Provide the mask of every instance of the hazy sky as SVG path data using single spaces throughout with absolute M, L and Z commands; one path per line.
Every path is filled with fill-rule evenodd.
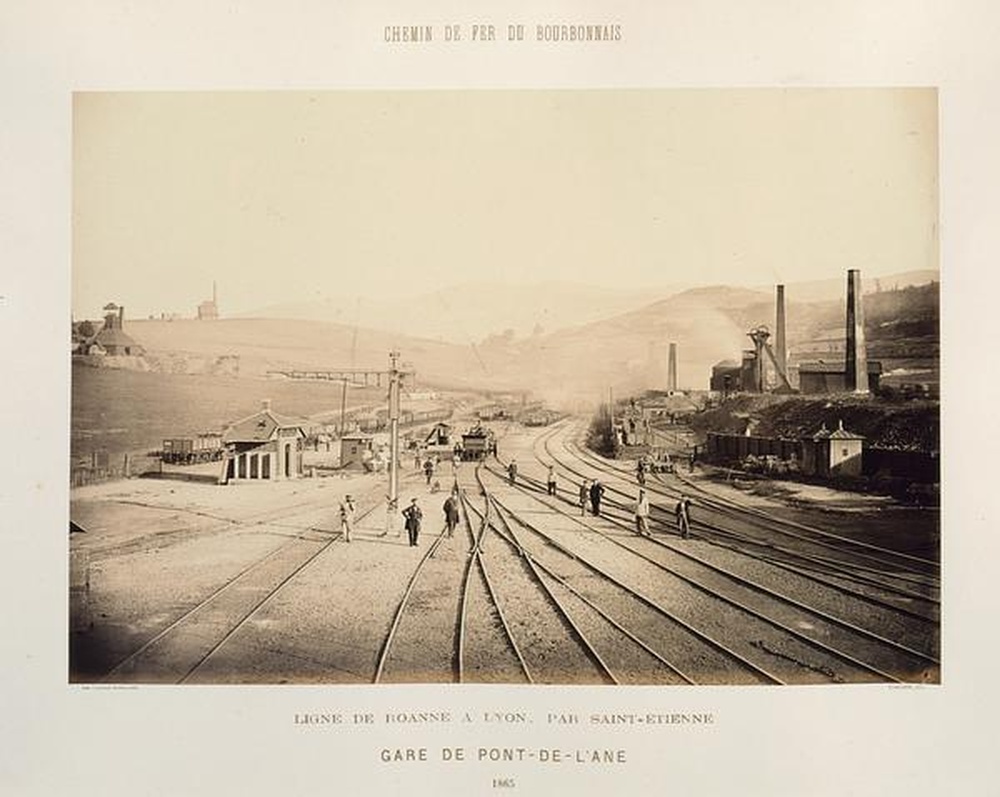
M 73 310 L 76 317 L 96 317 L 106 301 L 124 303 L 133 317 L 168 311 L 191 315 L 217 279 L 223 315 L 279 302 L 338 296 L 418 293 L 465 281 L 499 279 L 522 282 L 562 280 L 618 287 L 726 283 L 751 285 L 841 276 L 851 266 L 870 276 L 938 266 L 937 207 L 937 98 L 933 89 L 333 92 L 77 94 L 74 99 Z

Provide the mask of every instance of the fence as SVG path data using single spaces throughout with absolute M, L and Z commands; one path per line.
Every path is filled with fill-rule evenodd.
M 120 479 L 162 473 L 162 463 L 159 457 L 151 456 L 145 453 L 125 453 L 112 458 L 106 451 L 92 453 L 90 461 L 74 463 L 71 467 L 70 478 L 70 486 L 74 488 Z

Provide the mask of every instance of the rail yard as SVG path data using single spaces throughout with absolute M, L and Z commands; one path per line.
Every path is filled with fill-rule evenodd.
M 497 444 L 480 458 L 441 461 L 433 483 L 416 463 L 399 471 L 400 506 L 387 512 L 385 475 L 368 473 L 220 486 L 194 481 L 135 479 L 88 486 L 74 491 L 70 517 L 84 533 L 71 534 L 71 679 L 80 683 L 431 683 L 731 685 L 937 683 L 940 679 L 940 586 L 936 509 L 903 506 L 861 494 L 850 509 L 831 509 L 742 492 L 700 466 L 651 470 L 637 478 L 635 460 L 604 458 L 585 447 L 586 421 L 572 416 L 542 427 L 501 419 L 487 423 Z M 424 515 L 417 547 L 409 546 L 399 509 L 415 497 Z M 650 502 L 649 535 L 637 534 L 634 512 L 640 478 Z M 349 543 L 343 533 L 339 505 L 349 493 L 359 505 Z M 454 489 L 461 521 L 448 535 L 440 506 Z M 579 494 L 584 479 L 605 487 L 599 514 Z M 683 495 L 690 499 L 690 536 L 678 533 L 674 507 Z M 662 442 L 675 461 L 685 462 L 683 439 L 666 435 Z

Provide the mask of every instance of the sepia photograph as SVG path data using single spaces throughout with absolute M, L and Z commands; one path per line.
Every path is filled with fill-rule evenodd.
M 780 797 L 983 795 L 996 791 L 995 571 L 1000 558 L 989 459 L 998 429 L 992 322 L 997 291 L 1000 61 L 997 8 L 977 0 L 949 4 L 733 2 L 343 3 L 49 2 L 0 6 L 0 166 L 0 297 L 7 455 L 0 459 L 5 744 L 0 749 L 0 793 L 28 797 L 146 793 L 174 797 L 240 795 L 724 795 Z
M 412 684 L 760 687 L 941 684 L 942 638 L 938 116 L 936 88 L 838 88 L 76 92 L 72 99 L 72 292 L 67 683 L 99 685 L 251 685 Z M 610 710 L 597 723 L 654 722 Z M 672 721 L 696 725 L 711 719 L 694 709 Z

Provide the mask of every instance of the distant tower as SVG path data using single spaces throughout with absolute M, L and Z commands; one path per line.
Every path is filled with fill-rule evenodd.
M 775 354 L 780 372 L 787 374 L 787 358 L 785 324 L 785 306 L 784 285 L 780 284 L 776 286 L 776 321 Z
M 847 390 L 862 393 L 869 393 L 866 347 L 862 298 L 862 287 L 860 270 L 850 269 L 848 273 L 845 353 L 845 386 Z
M 197 318 L 200 320 L 215 320 L 219 318 L 217 300 L 217 285 L 213 279 L 213 292 L 211 300 L 206 300 L 200 303 L 197 308 Z
M 668 365 L 668 391 L 672 393 L 677 391 L 677 346 L 675 342 L 669 342 Z

